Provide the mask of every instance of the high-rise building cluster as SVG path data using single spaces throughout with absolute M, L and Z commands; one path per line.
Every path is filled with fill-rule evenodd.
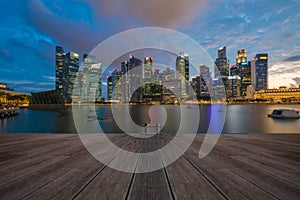
M 255 91 L 264 90 L 268 89 L 268 54 L 256 54 L 256 56 L 249 61 L 247 58 L 246 49 L 241 49 L 237 51 L 236 57 L 236 61 L 235 65 L 230 66 L 229 61 L 226 55 L 226 46 L 222 46 L 218 51 L 218 56 L 215 62 L 215 77 L 212 82 L 213 88 L 212 92 L 215 92 L 215 95 L 221 94 L 220 92 L 221 90 L 225 91 L 226 97 L 228 99 L 236 99 L 251 98 Z
M 102 77 L 101 67 L 101 63 L 97 61 L 96 57 L 90 55 L 84 54 L 82 67 L 83 68 L 79 69 L 79 63 L 80 57 L 78 53 L 73 52 L 65 53 L 64 49 L 60 46 L 56 46 L 56 89 L 64 98 L 66 102 L 71 102 L 75 100 L 80 101 L 85 101 L 89 102 L 102 100 L 102 89 L 101 91 L 102 84 L 101 75 Z
M 118 102 L 141 102 L 145 103 L 158 101 L 164 103 L 173 103 L 177 101 L 182 101 L 189 100 L 194 92 L 198 100 L 205 101 L 210 101 L 212 96 L 217 97 L 212 100 L 225 100 L 236 99 L 253 98 L 254 91 L 265 90 L 268 88 L 268 54 L 257 54 L 250 62 L 247 58 L 246 49 L 241 49 L 237 51 L 235 64 L 230 66 L 230 63 L 227 57 L 226 45 L 218 49 L 218 55 L 215 61 L 214 72 L 214 77 L 210 71 L 209 67 L 202 64 L 199 65 L 200 74 L 190 79 L 190 75 L 189 56 L 181 51 L 177 56 L 175 61 L 176 71 L 169 68 L 162 72 L 153 68 L 153 59 L 150 57 L 145 57 L 143 62 L 132 55 L 129 56 L 129 61 L 125 61 L 121 63 L 121 71 L 114 70 L 111 75 L 107 77 L 107 95 L 109 100 L 114 100 Z M 143 66 L 129 74 L 128 72 L 138 66 Z M 132 85 L 139 85 L 140 87 L 131 89 Z M 121 85 L 116 88 L 117 83 Z M 189 89 L 189 85 L 194 90 Z
M 200 64 L 199 67 L 200 75 L 190 78 L 190 66 L 188 53 L 180 52 L 177 56 L 175 62 L 175 70 L 169 68 L 161 72 L 153 66 L 153 58 L 146 56 L 143 60 L 137 58 L 130 54 L 128 60 L 124 61 L 120 63 L 120 70 L 115 69 L 107 78 L 107 99 L 110 101 L 123 102 L 146 103 L 153 102 L 172 103 L 189 100 L 194 93 L 198 100 L 210 101 L 212 96 L 219 100 L 253 98 L 255 91 L 264 90 L 268 89 L 268 53 L 258 54 L 249 61 L 247 57 L 246 49 L 241 49 L 237 51 L 235 64 L 231 66 L 227 56 L 226 45 L 218 49 L 214 67 L 214 77 L 207 66 Z M 82 68 L 79 70 L 79 54 L 74 52 L 65 53 L 62 47 L 56 46 L 56 90 L 64 97 L 67 102 L 75 101 L 86 102 L 98 102 L 103 101 L 102 89 L 102 66 L 95 56 L 84 54 L 83 59 Z M 193 91 L 189 88 L 192 87 Z
M 129 56 L 129 60 L 121 63 L 121 70 L 119 71 L 115 69 L 110 76 L 107 77 L 107 96 L 109 101 L 141 103 L 153 103 L 157 102 L 168 103 L 175 103 L 186 98 L 189 94 L 188 90 L 189 82 L 189 56 L 181 51 L 176 59 L 176 71 L 169 68 L 161 72 L 159 69 L 154 69 L 152 57 L 146 57 L 142 60 L 134 57 L 131 53 Z

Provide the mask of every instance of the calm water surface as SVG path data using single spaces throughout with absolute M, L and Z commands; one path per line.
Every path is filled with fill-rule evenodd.
M 273 109 L 280 108 L 290 108 L 300 110 L 300 105 L 226 105 L 226 118 L 222 133 L 300 133 L 300 120 L 285 120 L 275 119 L 267 117 L 267 114 L 271 113 Z M 42 111 L 22 109 L 19 115 L 10 118 L 0 119 L 0 133 L 76 133 L 71 107 L 70 107 L 63 111 Z M 95 114 L 92 109 L 86 106 L 82 108 L 84 111 L 81 117 L 82 119 L 87 125 L 91 122 L 98 121 L 105 133 L 121 133 L 122 131 L 118 127 L 112 117 L 110 106 L 97 106 Z M 210 122 L 214 125 L 220 124 L 218 117 L 225 113 L 224 112 L 221 105 L 200 105 L 200 119 L 198 133 L 206 133 Z M 165 106 L 167 114 L 167 120 L 162 132 L 169 133 L 174 133 L 177 131 L 180 121 L 180 106 Z M 130 113 L 133 120 L 136 124 L 141 125 L 151 122 L 148 113 L 151 106 L 146 106 L 130 106 Z M 215 118 L 211 119 L 212 113 L 214 113 Z

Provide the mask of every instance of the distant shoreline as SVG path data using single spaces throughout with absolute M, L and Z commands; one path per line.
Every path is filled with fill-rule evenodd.
M 234 102 L 236 103 L 191 103 L 181 104 L 184 105 L 300 105 L 300 102 L 288 103 L 271 103 L 255 102 L 251 103 L 247 102 L 248 103 L 242 102 L 243 103 L 238 103 Z M 65 104 L 66 107 L 77 106 L 107 106 L 114 105 L 123 106 L 128 105 L 132 106 L 139 105 L 182 105 L 180 104 L 151 104 L 133 103 L 112 103 L 114 104 L 108 103 L 99 103 L 91 104 L 85 103 L 83 104 Z

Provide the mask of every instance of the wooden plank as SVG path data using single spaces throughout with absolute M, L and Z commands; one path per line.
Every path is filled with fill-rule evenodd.
M 202 174 L 193 166 L 191 164 L 184 156 L 182 156 L 170 165 L 166 167 L 166 171 L 172 190 L 175 199 L 226 199 L 226 197 L 212 184 L 208 181 L 206 177 Z M 177 148 L 173 145 L 171 145 L 169 150 L 175 154 L 180 153 Z M 162 152 L 164 160 L 170 159 L 170 156 L 175 156 L 167 153 Z
M 199 170 L 208 179 L 215 185 L 216 185 L 223 194 L 229 199 L 257 199 L 258 196 L 263 199 L 276 199 L 275 197 L 269 194 L 250 182 L 246 179 L 234 173 L 224 166 L 222 162 L 213 155 L 217 154 L 214 148 L 209 155 L 202 159 L 199 159 L 198 152 L 200 148 L 200 143 L 194 143 L 192 147 L 187 151 L 185 155 Z M 229 156 L 226 151 L 227 149 L 223 149 L 219 150 L 225 152 L 224 159 Z M 215 148 L 222 148 L 221 147 L 217 145 Z
M 88 183 L 92 178 L 105 166 L 100 162 L 91 156 L 87 161 L 82 163 L 63 175 L 50 182 L 38 190 L 26 196 L 26 199 L 69 199 L 81 190 L 82 187 Z M 117 145 L 124 147 L 128 144 L 128 140 L 118 136 L 113 138 L 113 142 Z
M 76 199 L 124 199 L 130 188 L 131 183 L 133 174 L 129 173 L 122 172 L 105 166 L 102 171 L 101 171 L 88 183 L 84 187 L 80 192 L 75 195 Z M 143 142 L 142 140 L 136 139 L 128 136 L 123 139 L 131 142 L 125 149 L 126 150 L 134 152 L 139 152 Z M 137 165 L 137 160 L 133 163 L 128 163 L 132 160 L 128 157 L 124 157 L 124 165 Z M 114 158 L 117 159 L 119 158 Z
M 230 151 L 237 152 L 238 150 L 239 154 L 232 154 L 232 156 L 236 156 L 236 158 L 247 157 L 245 158 L 250 159 L 258 165 L 259 165 L 264 169 L 268 168 L 271 173 L 273 170 L 273 175 L 292 180 L 296 183 L 300 181 L 298 177 L 300 176 L 299 167 L 300 169 L 300 162 L 298 162 L 294 159 L 289 158 L 296 158 L 299 153 L 299 149 L 292 147 L 292 152 L 287 145 L 285 147 L 277 146 L 273 144 L 268 145 L 264 142 L 260 143 L 246 139 L 248 140 L 224 140 L 228 143 L 222 146 L 223 149 L 224 147 L 232 150 Z
M 83 148 L 76 135 L 77 143 L 76 148 L 82 148 L 82 151 L 76 152 L 71 151 L 69 152 L 55 152 L 54 157 L 61 155 L 65 158 L 54 163 L 37 169 L 29 173 L 19 177 L 12 181 L 1 186 L 0 193 L 0 199 L 10 199 L 21 198 L 35 191 L 48 184 L 59 177 L 67 173 L 71 170 L 84 163 L 91 159 L 91 155 Z M 42 154 L 39 156 L 43 156 Z
M 139 200 L 146 199 L 144 200 L 153 199 L 172 199 L 172 194 L 170 193 L 170 189 L 167 183 L 163 168 L 152 172 L 144 173 L 140 173 L 136 174 L 135 180 L 134 182 L 132 191 L 130 195 L 130 199 L 135 200 L 135 199 Z M 141 151 L 144 152 L 150 152 L 154 151 L 163 146 L 161 139 L 161 137 L 156 135 L 152 137 L 145 139 Z M 138 160 L 138 165 L 145 165 L 151 166 L 151 164 L 156 163 L 159 165 L 163 166 L 160 155 L 159 157 L 153 157 L 152 163 L 146 163 L 142 158 Z
M 222 135 L 212 152 L 204 159 L 198 159 L 198 152 L 205 135 L 197 135 L 196 139 L 185 155 L 165 169 L 145 174 L 124 173 L 105 166 L 92 158 L 81 143 L 77 135 L 67 134 L 52 134 L 32 135 L 0 135 L 0 199 L 17 199 L 21 198 L 34 199 L 63 199 L 75 197 L 79 199 L 83 198 L 94 199 L 194 199 L 213 199 L 217 198 L 242 199 L 255 199 L 259 198 L 270 199 L 300 199 L 299 185 L 300 175 L 299 170 L 300 135 L 294 134 L 247 134 L 234 134 Z M 108 137 L 121 147 L 130 143 L 125 149 L 135 152 L 149 152 L 160 146 L 167 144 L 172 137 L 167 135 L 156 136 L 148 140 L 137 139 L 124 135 L 115 134 Z M 138 161 L 131 163 L 126 158 L 123 164 L 138 166 Z
M 256 166 L 255 167 L 248 164 L 233 157 L 238 155 L 240 156 L 244 156 L 249 153 L 239 147 L 243 146 L 243 142 L 236 146 L 235 150 L 236 152 L 234 156 L 231 152 L 227 153 L 227 144 L 230 144 L 230 140 L 224 140 L 225 135 L 221 140 L 221 144 L 218 143 L 211 153 L 210 152 L 209 157 L 219 163 L 220 167 L 226 169 L 239 176 L 243 178 L 252 184 L 255 185 L 267 193 L 277 198 L 282 199 L 298 199 L 300 194 L 298 188 L 296 184 L 292 184 L 283 179 L 279 177 L 274 176 L 268 172 Z M 255 145 L 251 148 L 255 152 L 262 154 L 262 152 L 259 152 L 257 148 L 255 151 Z M 255 195 L 261 195 L 261 192 Z M 243 191 L 247 191 L 247 189 L 243 189 Z M 244 139 L 249 139 L 248 137 Z M 235 184 L 239 184 L 239 182 Z

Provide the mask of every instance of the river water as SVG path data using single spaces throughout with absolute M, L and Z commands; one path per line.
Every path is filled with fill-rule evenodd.
M 286 119 L 275 119 L 267 117 L 267 114 L 271 113 L 273 109 L 280 108 L 291 108 L 300 111 L 300 105 L 215 105 L 199 105 L 200 117 L 198 129 L 197 133 L 206 133 L 210 124 L 213 125 L 220 124 L 220 119 L 225 115 L 225 122 L 221 133 L 300 133 L 300 120 Z M 72 109 L 73 108 L 69 107 L 65 110 L 61 111 L 51 111 L 22 109 L 19 115 L 10 118 L 0 119 L 0 133 L 76 133 L 77 131 L 73 118 Z M 84 111 L 80 119 L 87 124 L 98 122 L 104 133 L 119 133 L 123 132 L 118 126 L 113 118 L 110 106 L 99 106 L 95 107 L 95 111 L 91 108 L 87 106 L 80 107 Z M 166 122 L 162 130 L 165 133 L 176 133 L 180 124 L 181 114 L 180 106 L 169 105 L 164 107 L 167 115 Z M 135 124 L 142 125 L 150 122 L 149 110 L 152 106 L 139 105 L 129 107 L 131 117 Z M 188 109 L 193 109 L 194 104 Z

